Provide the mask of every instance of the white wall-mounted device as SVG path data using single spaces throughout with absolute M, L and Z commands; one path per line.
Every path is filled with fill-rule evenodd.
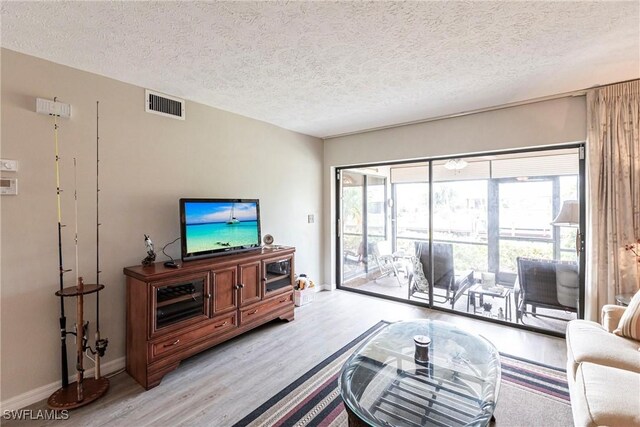
M 18 185 L 17 178 L 8 178 L 2 177 L 0 180 L 0 195 L 18 195 Z
M 42 114 L 50 115 L 54 115 L 65 118 L 70 118 L 71 114 L 71 105 L 66 103 L 58 102 L 60 101 L 55 102 L 52 100 L 37 98 L 36 101 L 36 112 Z
M 0 159 L 0 171 L 5 172 L 17 172 L 18 168 L 18 161 L 14 160 L 4 159 Z

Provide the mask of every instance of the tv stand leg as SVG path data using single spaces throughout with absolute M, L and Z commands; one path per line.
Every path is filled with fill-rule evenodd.
M 294 320 L 294 310 L 292 309 L 291 311 L 287 313 L 280 316 L 279 315 L 279 319 L 285 321 L 289 322 Z
M 142 384 L 146 390 L 153 388 L 159 385 L 165 375 L 174 370 L 177 369 L 181 362 L 176 362 L 178 363 L 171 364 L 161 368 L 159 371 L 153 372 L 149 372 L 147 378 L 146 385 Z

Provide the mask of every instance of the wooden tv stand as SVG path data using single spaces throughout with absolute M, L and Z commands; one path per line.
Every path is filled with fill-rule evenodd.
M 182 360 L 276 318 L 288 321 L 294 320 L 293 292 L 295 248 L 283 246 L 183 263 L 179 269 L 166 268 L 161 262 L 148 266 L 136 266 L 124 268 L 127 286 L 127 304 L 126 371 L 146 389 L 157 386 L 165 374 L 177 368 Z

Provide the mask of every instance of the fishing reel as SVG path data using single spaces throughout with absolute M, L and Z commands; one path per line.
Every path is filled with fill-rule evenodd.
M 106 339 L 100 339 L 96 341 L 95 345 L 96 353 L 101 357 L 103 357 L 106 351 L 108 344 L 108 339 L 104 338 Z
M 85 349 L 88 347 L 87 343 L 88 343 L 89 323 L 89 321 L 86 321 L 83 328 L 82 344 L 82 348 Z
M 89 327 L 89 321 L 86 321 L 84 324 L 82 340 L 82 348 L 86 351 L 89 356 L 89 352 L 93 355 L 98 355 L 99 357 L 103 357 L 106 351 L 108 344 L 108 339 L 107 338 L 96 340 L 95 345 L 95 349 L 91 347 L 88 343 Z M 71 333 L 76 336 L 77 340 L 77 327 L 78 326 L 74 325 L 75 332 Z
M 89 321 L 85 321 L 83 325 L 83 336 L 81 337 L 82 341 L 83 348 L 87 347 L 88 338 L 89 325 Z M 73 324 L 73 331 L 67 331 L 66 333 L 74 336 L 77 343 L 78 335 L 78 329 L 77 324 Z

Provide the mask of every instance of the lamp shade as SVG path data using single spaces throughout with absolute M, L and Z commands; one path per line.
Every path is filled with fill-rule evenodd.
M 564 226 L 575 227 L 579 226 L 580 218 L 580 208 L 578 200 L 567 200 L 563 202 L 560 212 L 554 220 L 550 223 L 555 226 Z

